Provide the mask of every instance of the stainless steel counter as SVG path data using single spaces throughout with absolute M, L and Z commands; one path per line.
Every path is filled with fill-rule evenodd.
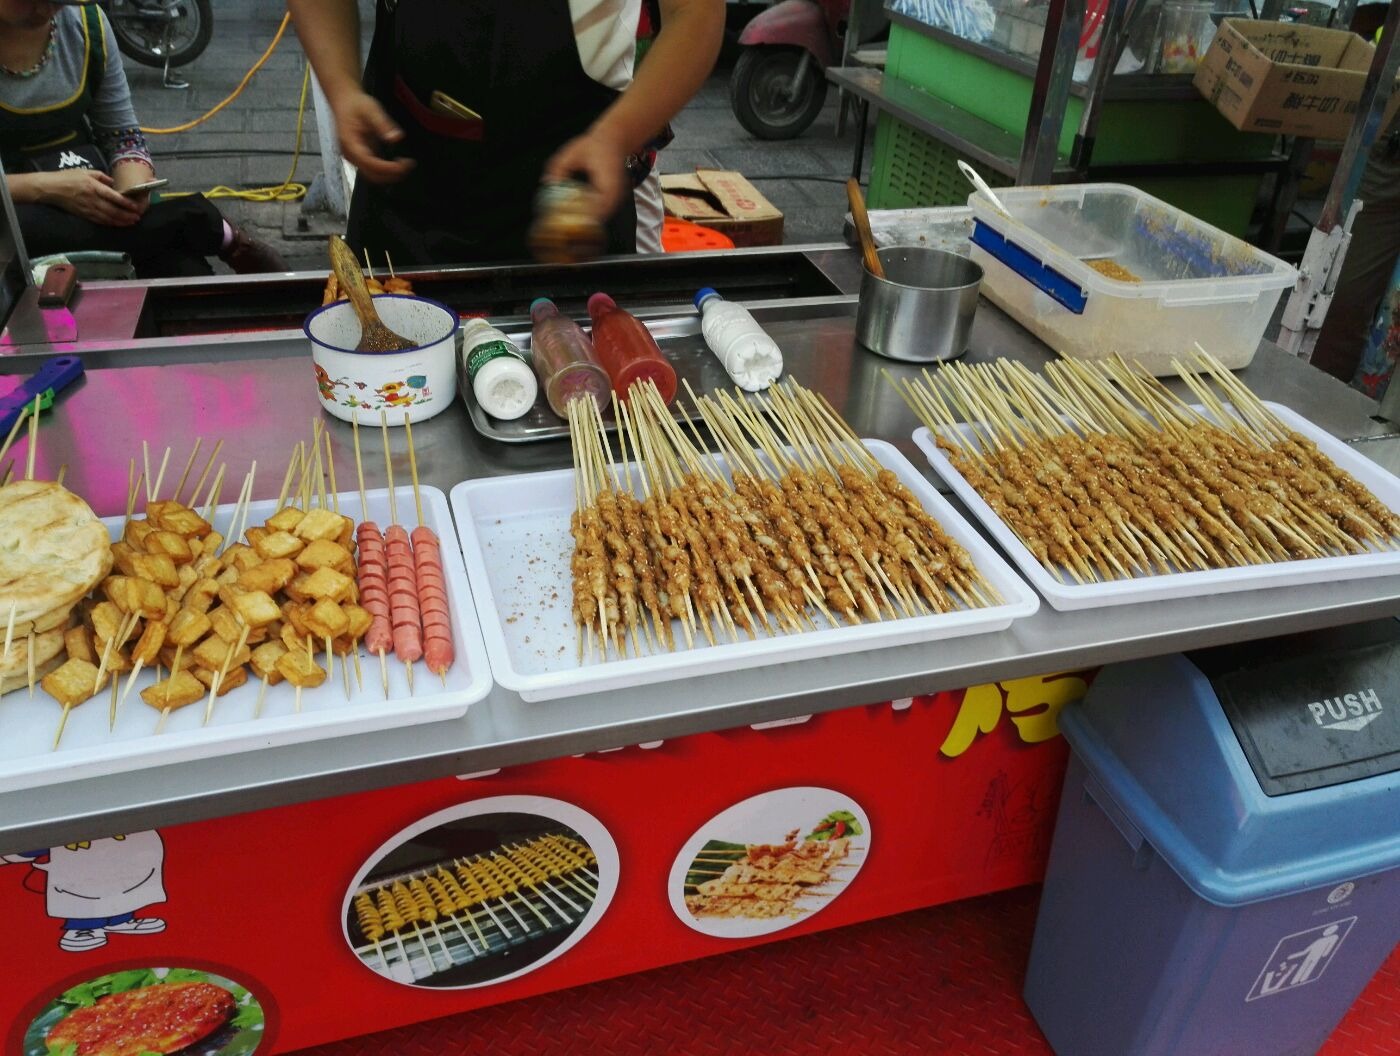
M 270 749 L 0 796 L 0 852 L 240 812 L 316 798 L 795 716 L 956 687 L 1400 614 L 1400 579 L 1393 577 L 1116 608 L 1110 614 L 1041 612 L 999 634 L 694 679 L 658 690 L 645 688 L 531 705 L 499 687 L 460 721 Z M 230 480 L 253 458 L 260 462 L 255 497 L 275 496 L 290 447 L 319 415 L 310 365 L 301 339 L 285 336 L 143 352 L 144 366 L 100 366 L 61 399 L 42 425 L 39 463 L 47 473 L 67 462 L 69 483 L 102 514 L 119 512 L 125 500 L 128 461 L 146 438 L 157 451 L 172 444 L 177 466 L 196 436 L 225 438 Z M 794 377 L 825 392 L 862 435 L 890 439 L 922 467 L 909 438 L 917 423 L 879 374 L 911 370 L 854 348 L 851 315 L 769 322 Z M 1400 441 L 1393 428 L 1371 420 L 1374 402 L 1268 345 L 1241 376 L 1261 396 L 1290 406 L 1359 449 L 1393 460 Z M 414 429 L 421 477 L 444 490 L 465 478 L 559 468 L 570 461 L 566 443 L 505 446 L 477 436 L 461 404 Z M 1011 356 L 1038 368 L 1049 355 L 1034 339 L 984 301 L 973 333 L 974 359 Z M 329 421 L 343 489 L 353 476 L 349 426 Z M 395 433 L 396 475 L 408 470 L 403 438 Z M 382 460 L 365 459 L 371 487 L 382 483 Z M 112 351 L 97 363 L 114 364 L 120 355 Z

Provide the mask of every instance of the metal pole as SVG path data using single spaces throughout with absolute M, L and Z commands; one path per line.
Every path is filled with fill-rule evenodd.
M 1300 268 L 1299 279 L 1284 308 L 1278 344 L 1293 354 L 1309 358 L 1328 310 L 1349 242 L 1352 223 L 1362 204 L 1356 200 L 1356 192 L 1385 112 L 1400 62 L 1400 49 L 1394 46 L 1400 27 L 1400 3 L 1391 3 L 1357 108 L 1357 117 L 1346 140 L 1318 222 L 1311 234 Z
M 1109 79 L 1113 76 L 1128 39 L 1128 33 L 1140 6 L 1139 0 L 1110 0 L 1101 31 L 1097 60 L 1090 78 L 1081 121 L 1071 154 L 1071 165 L 1079 175 L 1086 175 L 1090 163 Z
M 1016 179 L 1018 186 L 1050 183 L 1058 158 L 1058 145 L 1066 110 L 1085 12 L 1085 0 L 1050 0 L 1041 51 L 1037 67 Z

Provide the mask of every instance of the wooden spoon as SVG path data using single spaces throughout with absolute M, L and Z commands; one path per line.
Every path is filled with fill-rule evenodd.
M 387 327 L 379 317 L 355 256 L 341 237 L 333 234 L 328 241 L 331 265 L 337 277 L 341 290 L 345 292 L 362 325 L 362 333 L 355 350 L 359 352 L 381 353 L 401 351 L 415 346 L 416 342 L 407 339 Z
M 864 257 L 865 267 L 878 278 L 885 278 L 883 266 L 878 256 L 872 233 L 863 195 L 858 181 L 851 177 L 846 184 L 852 219 L 858 235 Z

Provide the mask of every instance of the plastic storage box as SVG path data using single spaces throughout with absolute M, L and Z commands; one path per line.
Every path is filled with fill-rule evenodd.
M 1003 214 L 977 193 L 968 200 L 974 216 L 972 259 L 984 268 L 983 294 L 1061 355 L 1089 360 L 1119 353 L 1157 375 L 1174 373 L 1170 362 L 1185 355 L 1196 341 L 1234 370 L 1251 361 L 1283 290 L 1292 286 L 1298 273 L 1292 266 L 1135 188 L 1114 184 L 1016 188 L 996 192 L 1012 215 Z
M 1025 999 L 1058 1056 L 1301 1056 L 1317 1051 L 1400 937 L 1400 628 L 1394 620 L 1328 633 L 1347 640 L 1342 648 L 1318 648 L 1318 635 L 1115 666 L 1102 671 L 1084 702 L 1061 713 L 1061 728 L 1072 749 L 1025 986 Z

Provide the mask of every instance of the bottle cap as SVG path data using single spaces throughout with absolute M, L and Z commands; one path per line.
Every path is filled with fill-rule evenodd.
M 541 305 L 554 306 L 552 301 L 549 297 L 541 296 L 532 301 L 530 307 L 530 312 L 533 313 L 536 308 Z
M 617 308 L 616 303 L 607 293 L 597 292 L 590 297 L 587 303 L 588 310 L 591 316 L 596 311 L 606 308 Z
M 709 287 L 703 287 L 694 295 L 693 302 L 696 308 L 700 309 L 704 301 L 711 297 L 720 297 L 717 291 Z

